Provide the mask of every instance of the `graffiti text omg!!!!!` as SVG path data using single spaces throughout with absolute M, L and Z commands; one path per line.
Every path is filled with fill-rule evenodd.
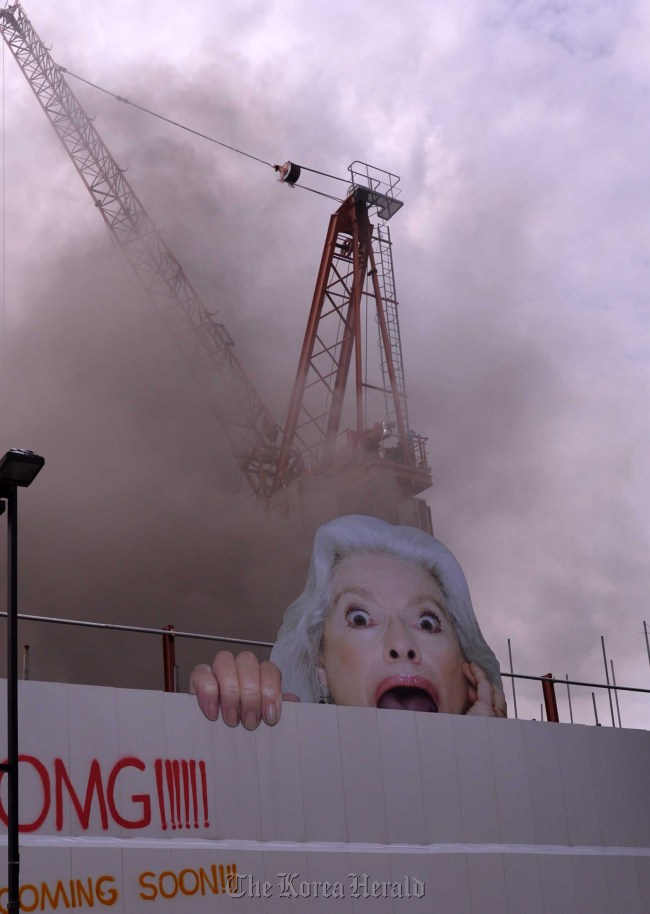
M 30 792 L 30 802 L 38 795 L 37 810 L 30 822 L 20 822 L 20 832 L 38 832 L 54 808 L 55 829 L 59 832 L 64 829 L 68 797 L 70 801 L 70 817 L 75 816 L 82 830 L 88 831 L 93 810 L 97 810 L 102 830 L 108 830 L 110 823 L 129 830 L 146 828 L 151 825 L 155 812 L 163 830 L 209 828 L 209 812 L 206 764 L 204 760 L 186 759 L 155 759 L 152 766 L 134 756 L 123 757 L 109 767 L 103 767 L 97 759 L 91 760 L 87 774 L 74 785 L 63 758 L 55 758 L 49 768 L 34 755 L 19 755 L 21 781 L 25 774 L 34 787 Z M 142 792 L 132 793 L 128 798 L 128 809 L 119 806 L 121 776 L 127 771 L 140 773 L 137 780 L 142 783 Z M 7 812 L 0 798 L 0 823 L 8 824 Z M 0 782 L 5 772 L 0 772 Z

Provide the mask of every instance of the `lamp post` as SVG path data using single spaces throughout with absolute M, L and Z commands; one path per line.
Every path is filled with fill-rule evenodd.
M 17 488 L 29 486 L 44 464 L 44 458 L 29 450 L 11 449 L 0 460 L 0 515 L 7 508 L 8 535 L 7 556 L 7 754 L 7 762 L 0 766 L 0 770 L 8 774 L 8 846 L 7 850 L 8 870 L 8 893 L 7 912 L 19 912 L 19 814 L 18 791 L 18 643 L 17 624 L 18 620 L 17 583 Z

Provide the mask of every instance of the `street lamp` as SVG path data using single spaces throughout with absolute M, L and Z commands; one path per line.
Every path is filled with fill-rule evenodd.
M 7 912 L 19 912 L 19 819 L 18 796 L 18 680 L 17 593 L 17 488 L 29 486 L 45 463 L 44 458 L 31 451 L 11 448 L 0 460 L 0 515 L 7 508 L 8 535 L 7 558 L 7 737 L 8 741 L 7 762 L 0 765 L 0 770 L 8 774 L 8 895 Z

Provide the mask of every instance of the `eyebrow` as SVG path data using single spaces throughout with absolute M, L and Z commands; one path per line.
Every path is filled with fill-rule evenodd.
M 424 602 L 432 602 L 436 606 L 444 611 L 446 608 L 444 602 L 429 594 L 420 594 L 422 595 L 417 595 L 407 602 L 407 607 L 410 608 Z
M 367 599 L 373 599 L 373 594 L 369 591 L 363 588 L 355 586 L 348 586 L 334 593 L 332 604 L 332 609 L 336 606 L 341 598 L 347 595 L 351 595 L 363 597 Z M 430 594 L 418 594 L 410 599 L 407 604 L 407 608 L 412 608 L 424 602 L 431 602 L 444 613 L 446 614 L 446 607 L 444 601 L 440 601 L 434 596 Z
M 370 599 L 372 598 L 372 594 L 363 588 L 352 586 L 348 586 L 336 592 L 333 597 L 332 606 L 336 606 L 339 600 L 344 596 L 350 594 L 363 597 Z

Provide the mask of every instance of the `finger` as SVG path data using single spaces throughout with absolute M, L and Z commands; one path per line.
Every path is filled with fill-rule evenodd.
M 260 665 L 261 691 L 262 695 L 262 715 L 264 722 L 268 725 L 273 726 L 278 722 L 281 713 L 282 695 L 282 678 L 281 673 L 276 664 L 270 661 L 263 661 Z
M 300 703 L 301 701 L 300 697 L 293 693 L 283 693 L 283 701 L 296 702 Z
M 477 698 L 470 712 L 477 715 L 486 716 L 493 716 L 493 689 L 489 681 L 486 680 L 479 683 L 477 691 Z
M 196 694 L 199 706 L 205 717 L 212 721 L 217 720 L 219 711 L 219 689 L 218 684 L 212 669 L 208 664 L 199 664 L 193 671 L 190 677 L 190 694 Z
M 469 712 L 476 702 L 478 698 L 476 677 L 472 670 L 469 662 L 464 662 L 462 665 L 462 671 L 468 683 L 468 706 L 465 713 L 469 713 Z
M 493 696 L 494 690 L 486 675 L 479 665 L 473 662 L 469 665 L 476 681 L 476 699 L 469 711 L 468 714 L 479 716 L 494 716 L 493 703 Z
M 250 651 L 244 651 L 236 656 L 235 661 L 239 687 L 239 710 L 242 723 L 247 730 L 255 730 L 261 721 L 262 709 L 261 674 L 260 663 L 257 657 Z
M 490 683 L 486 674 L 482 668 L 476 663 L 472 663 L 473 670 L 479 686 L 479 693 L 477 698 L 481 705 L 481 709 L 480 713 L 484 713 L 486 709 L 484 707 L 487 703 L 489 694 L 491 695 L 491 707 L 489 716 L 501 717 L 503 718 L 507 717 L 507 705 L 504 691 L 500 688 Z M 480 686 L 481 682 L 486 684 L 482 689 Z M 489 684 L 489 692 L 487 687 Z
M 239 679 L 235 659 L 232 653 L 228 651 L 221 651 L 216 655 L 213 665 L 213 671 L 218 685 L 221 710 L 224 722 L 231 727 L 237 726 L 240 720 L 240 700 Z
M 468 662 L 464 662 L 462 665 L 462 671 L 470 686 L 475 688 L 477 684 L 476 678 L 472 670 L 472 665 Z
M 464 661 L 461 666 L 461 671 L 467 682 L 468 688 L 468 705 L 465 713 L 467 713 L 476 700 L 475 680 L 470 668 L 469 662 Z
M 506 718 L 507 716 L 507 704 L 504 691 L 498 687 L 494 687 L 493 694 L 493 705 L 495 716 Z

